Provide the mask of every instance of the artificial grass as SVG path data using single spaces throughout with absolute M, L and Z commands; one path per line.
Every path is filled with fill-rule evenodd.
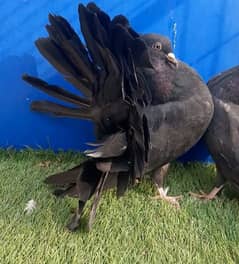
M 191 263 L 220 263 L 224 264 L 239 263 L 239 209 L 238 200 L 229 199 L 224 193 L 218 198 L 211 202 L 204 202 L 193 199 L 186 193 L 200 189 L 209 190 L 212 186 L 214 181 L 215 169 L 213 165 L 192 164 L 185 167 L 179 164 L 174 164 L 171 168 L 166 183 L 170 188 L 169 193 L 174 195 L 185 194 L 179 211 L 165 202 L 152 200 L 155 190 L 150 180 L 145 181 L 127 192 L 125 196 L 118 200 L 115 196 L 113 191 L 108 192 L 103 196 L 92 231 L 88 233 L 85 227 L 88 215 L 88 209 L 85 213 L 80 230 L 72 234 L 64 228 L 69 218 L 71 209 L 76 206 L 76 200 L 70 199 L 55 199 L 42 181 L 46 175 L 69 168 L 82 161 L 82 155 L 71 153 L 60 153 L 56 155 L 49 151 L 37 151 L 27 150 L 19 152 L 1 150 L 0 156 L 0 263 L 14 263 L 18 264 L 34 263 L 38 264 L 49 263 L 111 263 L 162 263 Z M 37 208 L 30 216 L 23 213 L 26 202 L 33 198 L 37 203 Z

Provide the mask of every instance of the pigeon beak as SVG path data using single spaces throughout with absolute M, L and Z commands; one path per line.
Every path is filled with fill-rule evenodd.
M 174 53 L 168 53 L 166 56 L 167 60 L 172 63 L 176 66 L 178 66 L 178 62 L 176 58 Z

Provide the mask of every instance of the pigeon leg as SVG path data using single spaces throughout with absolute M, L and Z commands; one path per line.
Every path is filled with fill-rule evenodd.
M 67 229 L 72 232 L 76 231 L 79 226 L 80 222 L 80 220 L 85 204 L 85 202 L 84 202 L 80 200 L 79 200 L 78 204 L 78 208 L 77 208 L 75 213 L 67 225 Z
M 163 180 L 168 171 L 170 163 L 165 165 L 155 170 L 153 174 L 153 180 L 156 185 L 158 195 L 152 198 L 155 199 L 159 199 L 164 200 L 170 203 L 177 208 L 181 207 L 180 206 L 178 200 L 182 198 L 182 196 L 168 196 L 167 193 L 168 189 L 166 187 L 165 191 L 162 186 L 163 186 Z
M 211 200 L 215 198 L 218 193 L 222 190 L 225 184 L 225 179 L 219 171 L 218 167 L 216 165 L 217 174 L 216 179 L 216 183 L 214 188 L 208 194 L 202 191 L 201 190 L 199 194 L 197 193 L 189 192 L 190 195 L 196 198 L 204 200 Z

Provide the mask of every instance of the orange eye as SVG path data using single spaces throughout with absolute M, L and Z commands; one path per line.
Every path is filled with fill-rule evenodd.
M 161 50 L 162 48 L 162 44 L 159 42 L 157 42 L 153 44 L 152 47 L 154 49 L 156 49 Z

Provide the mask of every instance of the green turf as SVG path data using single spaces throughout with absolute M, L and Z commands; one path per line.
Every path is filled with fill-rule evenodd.
M 45 176 L 71 167 L 80 162 L 82 156 L 70 153 L 56 155 L 50 152 L 28 150 L 21 152 L 8 151 L 0 151 L 0 262 L 5 264 L 10 263 L 34 263 L 38 264 L 49 263 L 111 263 L 163 263 L 204 263 L 220 263 L 224 264 L 239 263 L 239 206 L 237 200 L 230 199 L 223 193 L 217 200 L 210 202 L 201 202 L 190 197 L 187 193 L 201 189 L 208 190 L 212 187 L 215 175 L 215 170 L 213 165 L 194 164 L 184 167 L 178 164 L 172 166 L 166 184 L 170 186 L 169 194 L 184 194 L 180 211 L 161 201 L 153 201 L 150 197 L 154 194 L 155 190 L 151 182 L 147 180 L 127 192 L 123 198 L 117 200 L 113 191 L 104 194 L 97 214 L 96 221 L 91 232 L 87 233 L 85 227 L 88 214 L 88 209 L 83 218 L 81 229 L 72 235 L 64 227 L 69 217 L 71 208 L 76 205 L 76 201 L 72 199 L 55 199 L 43 183 Z M 30 216 L 23 213 L 26 202 L 33 198 L 37 203 L 37 208 Z

